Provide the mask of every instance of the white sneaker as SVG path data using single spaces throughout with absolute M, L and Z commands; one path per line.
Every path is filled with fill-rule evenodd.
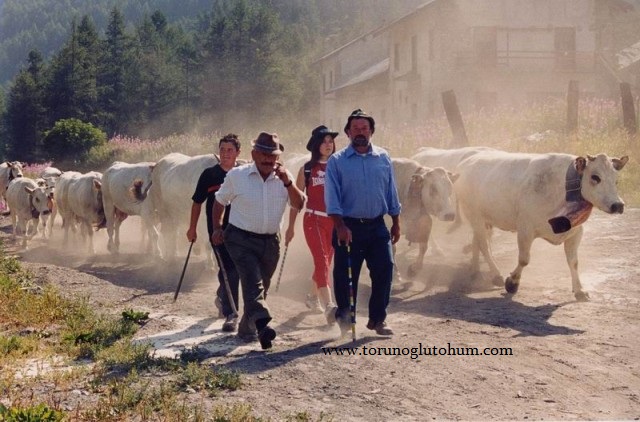
M 317 297 L 311 294 L 307 294 L 305 301 L 305 304 L 307 307 L 309 309 L 316 312 L 322 312 L 322 308 Z

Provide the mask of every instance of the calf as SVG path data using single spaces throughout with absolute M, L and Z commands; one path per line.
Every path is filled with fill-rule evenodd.
M 411 278 L 422 268 L 424 256 L 427 250 L 432 224 L 432 216 L 443 221 L 454 221 L 456 212 L 451 200 L 453 189 L 453 184 L 459 176 L 440 167 L 434 169 L 420 165 L 417 161 L 405 158 L 392 159 L 399 197 L 402 205 L 403 232 L 408 240 L 419 244 L 419 253 L 415 262 L 408 267 L 408 274 Z
M 12 225 L 12 232 L 14 239 L 17 235 L 19 231 L 22 236 L 22 247 L 27 248 L 27 241 L 33 237 L 37 232 L 38 222 L 41 214 L 47 216 L 51 210 L 51 202 L 46 192 L 46 188 L 37 184 L 34 180 L 24 177 L 12 180 L 7 189 L 6 195 L 11 217 Z M 43 222 L 46 231 L 46 218 Z M 32 226 L 33 230 L 29 230 Z

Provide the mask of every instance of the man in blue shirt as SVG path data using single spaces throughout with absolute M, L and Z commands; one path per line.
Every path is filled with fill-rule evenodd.
M 372 283 L 367 327 L 380 335 L 393 335 L 393 331 L 386 322 L 386 309 L 389 302 L 394 265 L 392 247 L 400 238 L 399 216 L 401 209 L 391 159 L 385 150 L 372 144 L 371 138 L 375 130 L 375 122 L 373 118 L 358 108 L 349 117 L 344 130 L 350 140 L 350 145 L 332 155 L 328 161 L 325 183 L 325 198 L 327 213 L 334 222 L 333 246 L 335 250 L 333 275 L 334 279 L 334 289 L 337 305 L 335 316 L 344 335 L 349 329 L 350 294 L 349 289 L 349 265 L 350 261 L 355 303 L 359 277 L 363 262 L 367 262 Z M 386 227 L 383 216 L 387 214 L 391 215 L 392 223 L 390 230 Z

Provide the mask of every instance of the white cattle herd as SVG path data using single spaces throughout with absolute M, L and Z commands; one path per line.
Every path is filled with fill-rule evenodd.
M 490 279 L 511 294 L 517 293 L 523 269 L 529 263 L 532 241 L 542 238 L 555 245 L 563 244 L 572 280 L 572 290 L 577 300 L 588 300 L 588 293 L 583 290 L 579 277 L 577 252 L 583 231 L 583 226 L 593 206 L 609 214 L 622 213 L 625 206 L 616 189 L 617 174 L 628 162 L 628 157 L 611 158 L 604 154 L 582 157 L 565 154 L 530 154 L 505 152 L 485 147 L 469 147 L 449 150 L 422 147 L 412 158 L 396 158 L 392 159 L 400 199 L 403 206 L 401 227 L 408 241 L 420 244 L 419 256 L 409 267 L 408 272 L 411 277 L 420 271 L 431 233 L 432 217 L 444 221 L 466 222 L 472 229 L 472 270 L 480 272 L 480 254 L 488 266 Z M 176 235 L 185 234 L 189 221 L 192 195 L 201 172 L 219 161 L 215 155 L 188 156 L 172 152 L 158 161 L 130 164 L 116 161 L 104 173 L 94 172 L 82 173 L 47 168 L 36 181 L 23 176 L 21 162 L 6 162 L 0 165 L 0 189 L 10 211 L 14 236 L 21 234 L 23 247 L 36 233 L 39 220 L 43 223 L 43 237 L 50 236 L 56 209 L 62 218 L 64 242 L 68 242 L 69 230 L 76 232 L 79 225 L 84 245 L 90 253 L 95 253 L 92 232 L 106 226 L 108 234 L 108 250 L 115 255 L 119 252 L 121 223 L 130 215 L 139 215 L 148 240 L 145 250 L 165 259 L 172 259 L 176 253 Z M 493 227 L 517 233 L 518 256 L 516 268 L 504 280 L 490 252 L 491 235 Z M 285 164 L 294 174 L 305 160 L 304 156 L 293 154 Z M 200 243 L 208 238 L 204 212 L 198 225 Z M 562 219 L 560 227 L 553 220 Z

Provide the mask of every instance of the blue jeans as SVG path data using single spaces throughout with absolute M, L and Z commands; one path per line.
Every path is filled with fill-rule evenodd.
M 382 217 L 370 222 L 361 223 L 352 219 L 344 218 L 345 223 L 352 232 L 352 242 L 349 253 L 346 245 L 338 245 L 336 231 L 334 230 L 332 242 L 334 247 L 334 266 L 333 270 L 334 286 L 334 292 L 338 308 L 337 317 L 347 319 L 350 312 L 349 274 L 349 262 L 350 260 L 354 295 L 354 307 L 356 303 L 359 277 L 363 262 L 366 261 L 371 281 L 371 295 L 369 301 L 369 319 L 376 323 L 385 321 L 387 315 L 386 310 L 390 297 L 394 264 L 393 259 L 391 237 Z
M 224 243 L 213 247 L 217 253 L 215 253 L 219 268 L 217 276 L 219 284 L 216 294 L 219 298 L 222 305 L 222 312 L 225 317 L 233 314 L 233 310 L 229 300 L 225 285 L 223 267 L 226 272 L 228 281 L 234 303 L 239 312 L 238 294 L 239 288 L 239 275 L 234 263 Z

